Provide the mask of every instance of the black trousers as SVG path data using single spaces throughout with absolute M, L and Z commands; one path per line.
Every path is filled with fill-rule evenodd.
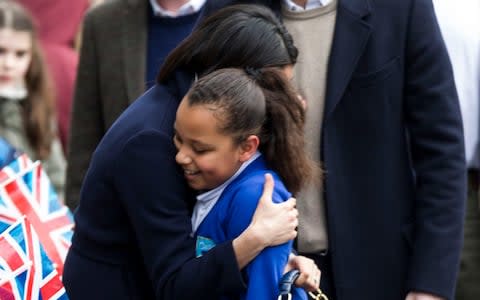
M 457 283 L 456 300 L 475 300 L 480 299 L 480 229 L 479 188 L 480 178 L 478 170 L 469 170 L 468 177 L 469 181 L 468 192 L 468 197 L 466 205 L 466 213 L 464 227 L 464 243 L 461 256 L 461 264 Z

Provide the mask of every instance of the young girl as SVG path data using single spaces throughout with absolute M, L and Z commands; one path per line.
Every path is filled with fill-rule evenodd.
M 261 70 L 249 69 L 221 69 L 203 77 L 195 83 L 180 104 L 176 116 L 174 141 L 178 150 L 176 161 L 183 169 L 185 178 L 190 186 L 199 192 L 192 217 L 192 227 L 197 239 L 197 255 L 201 255 L 218 244 L 237 237 L 250 223 L 262 190 L 263 178 L 266 173 L 273 173 L 275 184 L 273 198 L 274 202 L 282 202 L 298 191 L 303 184 L 308 183 L 317 167 L 305 154 L 303 129 L 305 116 L 303 107 L 285 74 L 291 72 L 291 66 L 284 68 L 266 68 Z M 292 248 L 292 241 L 279 246 L 266 248 L 246 267 L 244 274 L 248 288 L 242 299 L 276 299 L 278 292 L 278 284 Z M 294 289 L 294 299 L 306 299 L 306 294 L 301 289 Z
M 58 193 L 62 196 L 64 186 L 65 160 L 54 126 L 55 122 L 54 115 L 53 98 L 47 81 L 46 69 L 40 51 L 32 20 L 22 7 L 13 1 L 7 0 L 0 0 L 0 135 L 19 150 L 24 152 L 34 160 L 41 160 L 45 169 Z

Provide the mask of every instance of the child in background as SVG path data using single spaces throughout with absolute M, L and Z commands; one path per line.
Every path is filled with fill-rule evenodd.
M 275 181 L 273 201 L 278 202 L 285 201 L 311 179 L 314 173 L 318 171 L 315 163 L 308 158 L 304 150 L 304 130 L 305 112 L 302 104 L 287 78 L 293 69 L 291 65 L 282 68 L 246 69 L 221 69 L 203 77 L 195 83 L 180 104 L 176 116 L 174 141 L 178 150 L 176 161 L 183 168 L 185 177 L 190 187 L 199 192 L 192 217 L 193 234 L 197 237 L 197 255 L 201 255 L 216 245 L 235 238 L 249 225 L 261 194 L 265 174 L 272 173 Z M 292 249 L 292 241 L 281 245 L 264 249 L 243 271 L 248 287 L 240 299 L 276 299 L 279 293 L 278 284 Z M 293 299 L 307 299 L 305 292 L 295 287 Z
M 61 198 L 63 194 L 65 170 L 66 165 L 61 146 L 55 128 L 55 119 L 52 93 L 49 85 L 45 65 L 39 47 L 33 23 L 30 17 L 22 7 L 13 1 L 7 0 L 0 0 L 0 136 L 19 150 L 26 153 L 33 160 L 41 160 L 45 170 Z
M 52 83 L 52 87 L 55 93 L 54 104 L 58 129 L 58 135 L 65 154 L 68 137 L 71 111 L 73 99 L 73 94 L 79 58 L 78 49 L 80 49 L 81 35 L 80 33 L 84 16 L 90 5 L 89 0 L 50 0 L 46 1 L 32 0 L 14 0 L 24 7 L 26 11 L 30 13 L 36 26 L 36 32 Z

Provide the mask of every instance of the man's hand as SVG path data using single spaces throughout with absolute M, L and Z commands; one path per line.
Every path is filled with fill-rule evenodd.
M 429 294 L 417 292 L 411 292 L 407 295 L 406 300 L 445 300 L 445 299 Z
M 317 266 L 312 259 L 303 256 L 299 256 L 292 254 L 289 257 L 288 263 L 285 268 L 284 273 L 285 273 L 293 269 L 296 269 L 300 271 L 300 275 L 295 282 L 295 285 L 304 289 L 312 292 L 316 291 L 319 287 L 321 275 L 321 272 Z

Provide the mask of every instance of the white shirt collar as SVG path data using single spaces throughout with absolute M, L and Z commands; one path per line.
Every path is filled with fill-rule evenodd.
M 20 101 L 24 100 L 27 96 L 28 94 L 28 90 L 24 81 L 25 80 L 21 80 L 16 83 L 2 87 L 0 89 L 0 97 L 4 98 L 9 100 Z
M 309 10 L 318 8 L 326 5 L 330 3 L 332 0 L 308 0 L 306 4 L 305 8 L 296 4 L 293 0 L 283 0 L 284 3 L 286 7 L 289 11 L 293 11 L 296 12 Z
M 191 0 L 186 3 L 179 8 L 176 12 L 169 11 L 161 7 L 156 0 L 150 0 L 150 3 L 153 9 L 154 14 L 155 16 L 172 17 L 177 17 L 184 16 L 196 13 L 197 12 L 202 8 L 206 1 L 207 0 Z
M 199 226 L 203 220 L 208 214 L 220 197 L 226 187 L 235 179 L 255 160 L 262 155 L 257 151 L 251 158 L 242 164 L 235 174 L 222 184 L 214 189 L 198 195 L 196 204 L 195 204 L 191 220 L 192 222 L 192 236 L 197 230 Z

